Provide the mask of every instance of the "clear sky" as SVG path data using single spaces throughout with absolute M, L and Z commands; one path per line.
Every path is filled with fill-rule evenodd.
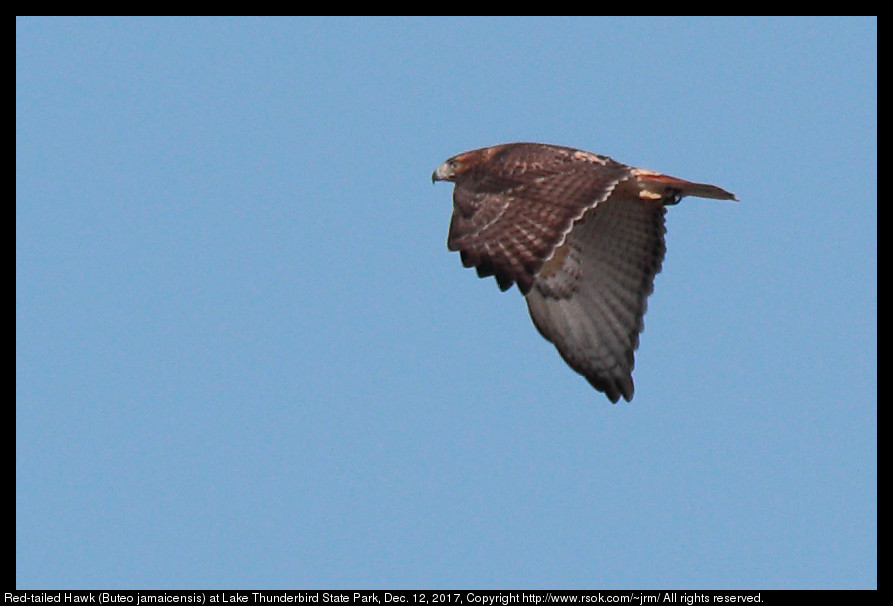
M 23 588 L 869 588 L 877 586 L 877 19 L 587 18 L 188 19 L 22 18 L 16 20 L 16 585 Z M 689 198 L 668 212 L 667 256 L 656 282 L 636 359 L 634 401 L 613 405 L 571 370 L 534 328 L 516 288 L 502 294 L 492 279 L 481 280 L 445 247 L 453 186 L 429 178 L 445 158 L 469 149 L 520 139 L 569 145 L 686 179 L 712 182 L 737 194 L 739 203 Z

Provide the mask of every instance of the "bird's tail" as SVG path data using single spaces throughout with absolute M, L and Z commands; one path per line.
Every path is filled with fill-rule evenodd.
M 644 188 L 651 191 L 665 191 L 670 190 L 678 192 L 678 197 L 691 196 L 724 200 L 738 200 L 735 195 L 721 188 L 711 184 L 692 182 L 662 174 L 638 168 L 635 177 Z

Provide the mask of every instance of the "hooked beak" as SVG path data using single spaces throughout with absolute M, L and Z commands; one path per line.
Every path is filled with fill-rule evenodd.
M 451 180 L 454 174 L 454 167 L 450 160 L 440 165 L 432 174 L 432 183 L 438 181 Z

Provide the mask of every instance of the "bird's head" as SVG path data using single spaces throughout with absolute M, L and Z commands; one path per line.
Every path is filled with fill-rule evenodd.
M 447 160 L 436 169 L 432 175 L 432 183 L 438 181 L 451 181 L 455 182 L 458 178 L 468 171 L 491 160 L 494 156 L 506 146 L 500 145 L 492 147 L 468 151 L 452 157 Z
M 454 181 L 456 175 L 460 173 L 462 169 L 461 155 L 450 158 L 440 165 L 432 174 L 432 183 L 439 181 Z

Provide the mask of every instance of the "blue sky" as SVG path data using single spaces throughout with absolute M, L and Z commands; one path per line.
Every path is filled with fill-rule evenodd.
M 16 585 L 21 588 L 868 588 L 877 586 L 877 19 L 590 18 L 182 19 L 16 19 Z M 655 284 L 636 361 L 634 401 L 614 405 L 568 368 L 534 328 L 517 289 L 501 294 L 492 279 L 480 280 L 445 248 L 452 186 L 430 183 L 431 171 L 451 154 L 518 139 L 574 146 L 682 178 L 712 182 L 738 194 L 739 204 L 690 198 L 668 211 L 667 258 Z

